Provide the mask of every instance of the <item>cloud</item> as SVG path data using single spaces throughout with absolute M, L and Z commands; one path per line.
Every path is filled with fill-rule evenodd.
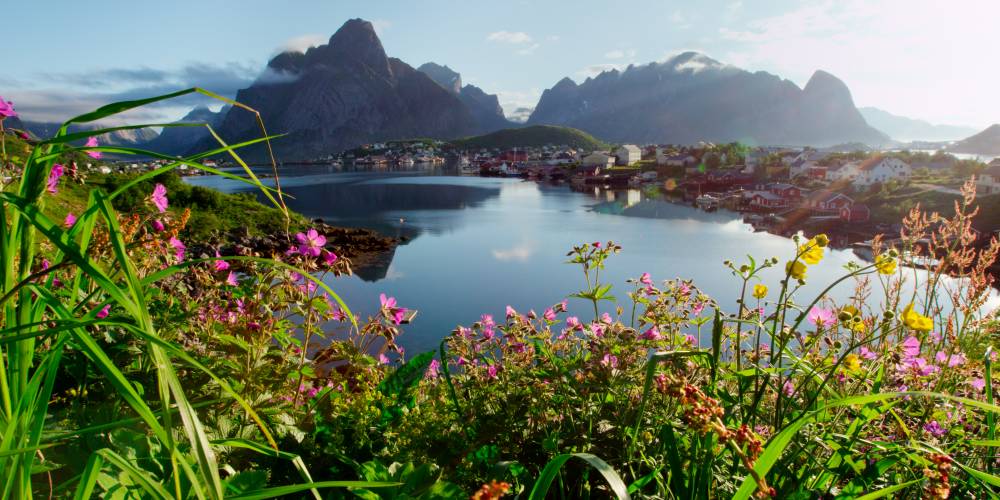
M 47 82 L 49 87 L 26 85 L 8 88 L 5 93 L 18 104 L 18 110 L 27 121 L 59 122 L 112 102 L 137 99 L 165 94 L 192 87 L 201 87 L 227 97 L 233 97 L 239 89 L 248 87 L 257 76 L 274 81 L 286 76 L 261 73 L 251 64 L 233 62 L 218 64 L 194 62 L 173 70 L 146 67 L 130 68 L 109 68 L 80 72 L 55 72 L 39 74 L 32 80 Z M 171 121 L 186 113 L 191 107 L 201 104 L 213 104 L 217 102 L 197 93 L 153 104 L 110 119 L 107 123 L 118 123 L 137 120 Z
M 670 21 L 676 27 L 682 29 L 686 29 L 691 26 L 690 22 L 686 16 L 682 12 L 678 10 L 673 12 L 670 17 Z
M 522 55 L 530 55 L 534 53 L 541 45 L 537 43 L 535 43 L 521 49 L 517 50 L 517 54 Z
M 501 261 L 517 261 L 522 262 L 526 261 L 534 254 L 535 246 L 532 242 L 523 242 L 515 246 L 507 249 L 496 249 L 491 252 L 494 258 Z
M 518 32 L 498 31 L 489 34 L 486 38 L 489 41 L 513 44 L 527 44 L 532 42 L 533 40 L 531 36 L 524 32 Z
M 288 52 L 293 52 L 304 53 L 307 49 L 324 44 L 328 42 L 328 37 L 321 34 L 305 34 L 291 38 L 280 45 L 277 53 Z
M 620 59 L 627 58 L 631 59 L 635 58 L 636 54 L 636 49 L 621 50 L 623 49 L 615 49 L 604 54 L 605 58 L 612 59 Z
M 506 115 L 506 118 L 511 121 L 519 123 L 525 123 L 530 117 L 530 116 L 534 110 L 534 107 L 518 107 L 511 112 Z
M 386 31 L 390 29 L 394 25 L 391 21 L 384 19 L 375 19 L 371 21 L 372 25 L 375 30 L 377 35 L 383 36 Z

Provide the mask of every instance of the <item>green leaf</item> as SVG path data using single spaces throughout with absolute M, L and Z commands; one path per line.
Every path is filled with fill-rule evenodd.
M 611 490 L 618 499 L 629 499 L 630 495 L 627 487 L 620 477 L 606 462 L 594 455 L 586 453 L 561 454 L 550 460 L 541 472 L 529 495 L 529 500 L 544 500 L 547 495 L 553 481 L 565 463 L 574 458 L 580 459 L 598 471 L 610 485 Z

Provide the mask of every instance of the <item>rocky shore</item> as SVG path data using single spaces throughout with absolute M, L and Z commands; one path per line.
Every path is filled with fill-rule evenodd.
M 330 225 L 317 218 L 310 225 L 326 238 L 325 249 L 341 257 L 349 259 L 354 270 L 359 271 L 369 267 L 381 265 L 405 239 L 385 236 L 372 229 L 339 227 Z M 252 235 L 245 229 L 230 231 L 214 242 L 200 245 L 192 245 L 194 255 L 212 256 L 217 249 L 221 255 L 256 255 L 266 257 L 284 254 L 295 240 L 294 234 Z

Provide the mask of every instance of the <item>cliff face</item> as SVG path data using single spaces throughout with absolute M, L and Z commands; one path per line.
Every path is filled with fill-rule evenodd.
M 474 85 L 467 84 L 463 85 L 461 75 L 448 67 L 429 62 L 422 65 L 416 69 L 426 74 L 434 81 L 454 95 L 456 95 L 469 110 L 476 122 L 477 128 L 476 133 L 487 133 L 515 125 L 506 119 L 498 98 L 495 94 L 489 94 Z
M 159 135 L 142 146 L 150 151 L 172 155 L 182 155 L 199 151 L 192 151 L 200 142 L 209 138 L 210 134 L 205 127 L 199 126 L 195 127 L 165 127 Z M 224 115 L 228 111 L 228 107 L 222 109 L 218 112 L 213 112 L 203 105 L 195 108 L 181 119 L 177 123 L 206 123 L 217 129 Z M 218 143 L 214 143 L 213 148 L 218 147 Z
M 355 19 L 344 24 L 331 38 L 328 44 L 311 48 L 304 53 L 282 53 L 272 59 L 265 74 L 249 87 L 238 92 L 236 100 L 259 111 L 270 134 L 284 133 L 288 135 L 273 142 L 274 148 L 287 159 L 305 158 L 332 153 L 368 142 L 414 137 L 452 138 L 477 132 L 476 120 L 463 102 L 427 76 L 401 61 L 387 56 L 371 24 L 366 21 Z M 221 135 L 229 141 L 245 140 L 260 135 L 253 115 L 239 108 L 234 108 L 225 115 L 220 127 Z
M 544 92 L 528 123 L 564 125 L 582 129 L 598 137 L 617 142 L 662 143 L 692 143 L 702 140 L 717 142 L 739 141 L 752 144 L 797 145 L 821 146 L 847 142 L 881 144 L 888 141 L 888 136 L 867 125 L 855 107 L 848 88 L 838 78 L 818 70 L 803 90 L 786 80 L 764 72 L 753 73 L 721 63 L 698 53 L 687 52 L 664 62 L 605 72 L 580 84 L 566 78 Z
M 1000 155 L 1000 124 L 994 124 L 984 130 L 963 140 L 957 142 L 952 146 L 948 148 L 949 152 L 964 153 L 980 155 Z

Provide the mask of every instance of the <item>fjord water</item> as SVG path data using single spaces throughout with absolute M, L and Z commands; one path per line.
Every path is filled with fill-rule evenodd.
M 289 207 L 311 218 L 320 218 L 333 225 L 371 228 L 391 236 L 408 238 L 382 266 L 356 270 L 356 276 L 331 278 L 327 282 L 362 319 L 378 309 L 380 292 L 395 297 L 402 306 L 420 311 L 414 323 L 405 326 L 399 342 L 411 353 L 432 349 L 458 325 L 469 325 L 485 313 L 501 319 L 508 304 L 520 312 L 541 311 L 585 286 L 579 267 L 563 263 L 573 244 L 612 240 L 624 246 L 622 253 L 609 259 L 600 280 L 614 285 L 613 293 L 629 314 L 628 280 L 649 271 L 655 281 L 680 277 L 694 280 L 695 285 L 719 302 L 724 311 L 735 311 L 740 283 L 722 264 L 728 259 L 743 263 L 748 253 L 758 260 L 778 256 L 782 264 L 764 274 L 764 281 L 776 295 L 785 262 L 794 256 L 794 246 L 788 238 L 755 231 L 738 214 L 724 211 L 709 213 L 635 190 L 574 192 L 566 185 L 547 185 L 525 180 L 461 176 L 450 167 L 400 170 L 358 170 L 324 166 L 285 166 L 280 171 L 282 188 L 288 196 Z M 795 297 L 806 303 L 844 273 L 843 265 L 860 259 L 848 250 L 829 250 L 821 265 L 810 266 L 807 285 Z M 231 192 L 245 189 L 245 184 L 214 176 L 188 178 L 191 183 Z M 583 300 L 569 299 L 569 313 L 587 321 L 593 318 L 593 306 Z M 830 294 L 839 302 L 852 296 L 854 282 L 847 281 L 834 288 Z M 605 304 L 604 309 L 613 313 L 614 305 Z M 996 296 L 988 307 L 996 307 Z

